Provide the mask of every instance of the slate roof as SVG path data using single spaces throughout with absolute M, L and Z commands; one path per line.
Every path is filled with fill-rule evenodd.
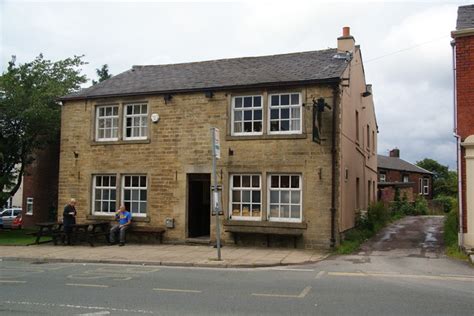
M 427 174 L 431 174 L 433 173 L 429 171 L 408 162 L 402 159 L 395 157 L 391 157 L 380 155 L 378 155 L 378 168 L 383 169 L 387 169 L 403 171 L 421 173 Z
M 163 65 L 135 66 L 131 69 L 93 86 L 61 98 L 63 100 L 94 98 L 109 96 L 117 96 L 195 91 L 227 89 L 267 85 L 280 85 L 338 80 L 348 64 L 344 55 L 338 54 L 336 49 L 328 49 L 324 50 L 275 55 L 215 60 L 209 61 L 174 64 Z
M 471 28 L 474 28 L 474 5 L 468 5 L 464 6 L 459 6 L 458 11 L 457 24 L 456 29 L 459 30 Z

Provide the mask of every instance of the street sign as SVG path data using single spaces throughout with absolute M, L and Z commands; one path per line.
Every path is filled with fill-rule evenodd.
M 220 138 L 219 133 L 219 129 L 217 128 L 212 128 L 212 130 L 214 138 L 213 147 L 214 145 L 214 153 L 216 158 L 219 159 L 221 158 Z
M 221 204 L 221 186 L 218 186 L 218 191 L 213 191 L 213 199 L 212 197 L 213 206 L 211 214 L 213 217 L 214 215 L 215 217 L 217 210 L 219 215 L 224 215 L 223 211 L 220 206 Z

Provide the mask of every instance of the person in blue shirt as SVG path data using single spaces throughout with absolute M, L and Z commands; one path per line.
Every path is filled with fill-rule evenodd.
M 120 209 L 116 211 L 115 217 L 118 222 L 118 223 L 113 226 L 110 231 L 110 237 L 109 241 L 111 245 L 116 244 L 116 236 L 118 232 L 119 234 L 119 246 L 124 246 L 125 244 L 125 237 L 127 229 L 130 227 L 131 221 L 131 213 L 127 211 L 125 206 L 121 204 Z

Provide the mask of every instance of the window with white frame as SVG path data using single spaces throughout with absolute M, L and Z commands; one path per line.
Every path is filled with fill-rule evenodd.
M 147 104 L 140 103 L 138 104 L 126 104 L 124 107 L 124 139 L 146 139 L 148 132 L 148 108 Z
M 239 96 L 232 98 L 232 135 L 262 135 L 262 96 Z
M 409 176 L 407 175 L 403 175 L 403 182 L 405 183 L 409 182 Z
M 379 176 L 379 181 L 382 182 L 386 182 L 386 175 L 385 173 L 381 173 Z
M 32 197 L 28 197 L 26 200 L 26 214 L 29 215 L 33 215 L 33 203 L 34 201 Z
M 302 110 L 301 93 L 288 93 L 286 94 L 273 94 L 269 95 L 269 134 L 301 133 L 302 129 Z
M 97 106 L 96 111 L 96 141 L 111 141 L 118 140 L 118 124 L 119 118 L 117 105 L 106 105 L 102 106 Z
M 105 215 L 109 215 L 114 213 L 117 209 L 116 200 L 116 175 L 93 175 L 93 204 L 93 214 Z
M 134 216 L 146 216 L 147 210 L 147 177 L 144 175 L 127 175 L 123 176 L 122 187 L 122 199 L 125 206 Z
M 230 203 L 231 207 L 230 218 L 248 220 L 261 220 L 261 175 L 245 175 L 235 174 L 231 175 L 230 184 Z
M 429 179 L 427 178 L 423 178 L 423 195 L 429 195 Z
M 300 175 L 274 175 L 269 175 L 268 182 L 268 199 L 269 205 L 268 210 L 268 219 L 271 221 L 278 221 L 301 222 L 302 218 L 302 184 Z

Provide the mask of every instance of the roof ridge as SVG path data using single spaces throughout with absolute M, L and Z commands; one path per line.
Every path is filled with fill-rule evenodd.
M 311 53 L 329 51 L 338 49 L 334 48 L 326 48 L 328 49 L 315 50 L 296 52 L 285 53 L 279 54 L 275 54 L 255 56 L 232 57 L 228 58 L 222 58 L 206 60 L 197 61 L 183 62 L 175 63 L 159 64 L 137 65 L 133 65 L 131 69 L 138 68 L 152 67 L 165 66 L 170 66 L 196 64 L 214 62 L 218 62 L 232 60 L 244 60 L 261 58 L 270 57 L 284 56 Z

